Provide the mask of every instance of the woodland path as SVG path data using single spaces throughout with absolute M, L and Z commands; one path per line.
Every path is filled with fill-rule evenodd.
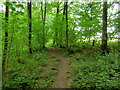
M 48 49 L 49 56 L 51 54 L 57 55 L 56 56 L 59 60 L 59 64 L 57 72 L 58 70 L 58 72 L 55 77 L 55 80 L 52 85 L 51 88 L 67 88 L 68 82 L 70 80 L 67 80 L 67 74 L 69 73 L 67 73 L 69 69 L 69 65 L 68 58 L 63 55 L 63 53 L 59 50 L 55 48 L 52 48 Z

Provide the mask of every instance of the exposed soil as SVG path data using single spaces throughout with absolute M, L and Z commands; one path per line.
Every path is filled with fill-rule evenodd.
M 52 85 L 51 88 L 67 88 L 68 83 L 67 76 L 68 73 L 67 73 L 69 69 L 69 67 L 68 58 L 64 57 L 63 53 L 59 50 L 55 48 L 52 48 L 48 50 L 49 55 L 50 54 L 52 54 L 56 55 L 56 56 L 60 61 L 59 60 L 58 72 L 55 77 L 55 80 Z

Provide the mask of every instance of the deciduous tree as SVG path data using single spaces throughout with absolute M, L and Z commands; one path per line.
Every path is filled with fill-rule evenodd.
M 3 69 L 4 71 L 7 64 L 8 50 L 8 29 L 9 23 L 8 25 L 9 12 L 9 0 L 6 0 L 6 6 L 5 19 L 5 31 L 4 36 L 5 34 L 4 39 L 5 37 L 4 42 L 4 46 L 3 59 L 3 63 L 2 66 L 3 64 Z
M 107 52 L 108 49 L 107 44 L 107 38 L 108 40 L 107 35 L 107 2 L 103 2 L 103 22 L 102 35 L 102 44 L 101 48 L 102 50 L 102 54 L 106 54 L 104 53 Z
M 31 1 L 28 1 L 27 5 L 28 3 L 28 10 L 29 22 L 29 51 L 31 55 L 32 53 L 32 3 L 31 5 L 32 1 L 33 0 L 29 0 Z

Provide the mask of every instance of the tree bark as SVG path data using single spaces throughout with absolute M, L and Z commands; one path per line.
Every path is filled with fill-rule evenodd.
M 118 59 L 117 60 L 118 64 L 118 68 L 120 68 L 120 2 L 117 2 L 118 6 L 118 24 L 117 29 L 118 33 L 117 31 L 118 35 Z
M 55 30 L 55 34 L 53 44 L 54 46 L 54 43 L 57 47 L 59 45 L 59 41 L 58 32 L 58 27 L 56 27 Z M 59 17 L 58 19 L 59 13 L 59 3 L 58 3 L 56 15 L 56 18 L 55 19 L 57 24 L 57 26 L 59 22 L 58 21 Z
M 6 0 L 6 6 L 5 19 L 5 25 L 6 23 L 5 27 L 6 25 L 5 30 L 4 36 L 5 35 L 4 45 L 4 49 L 3 52 L 4 50 L 3 55 L 3 63 L 2 61 L 3 71 L 4 71 L 7 63 L 7 59 L 8 51 L 8 24 L 9 12 L 9 8 L 8 3 L 9 5 L 9 0 Z
M 32 9 L 31 0 L 30 1 L 29 3 L 28 1 L 28 10 L 29 22 L 29 51 L 31 55 L 32 53 L 32 43 L 31 45 L 32 39 L 32 21 L 31 23 L 32 15 Z
M 45 27 L 46 15 L 46 0 L 45 3 L 44 12 L 43 25 L 43 48 L 45 48 L 45 40 L 46 42 L 45 33 L 46 32 Z
M 42 21 L 44 17 L 43 16 L 43 2 L 41 2 L 41 15 Z
M 43 26 L 42 30 L 43 28 L 42 40 L 43 38 L 42 44 L 42 48 L 45 48 L 45 40 L 46 42 L 45 33 L 45 27 L 46 15 L 46 0 L 45 3 L 44 12 L 43 9 L 43 2 L 41 2 L 41 14 Z
M 120 2 L 118 2 L 118 49 L 120 46 Z M 120 48 L 119 51 L 120 53 Z
M 66 48 L 68 51 L 68 0 L 66 0 L 65 3 L 65 10 L 66 22 Z
M 63 23 L 62 27 L 62 31 L 64 31 L 64 27 L 65 17 L 65 1 L 64 3 L 63 12 L 62 23 Z M 63 43 L 63 36 L 64 38 L 63 33 L 60 33 L 60 48 L 65 48 L 65 45 L 61 44 Z
M 103 2 L 103 23 L 102 36 L 102 43 L 101 47 L 102 51 L 102 54 L 105 54 L 105 52 L 108 52 L 107 43 L 107 2 Z

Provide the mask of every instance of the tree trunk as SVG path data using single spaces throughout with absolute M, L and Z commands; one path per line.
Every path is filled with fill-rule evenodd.
M 29 51 L 31 55 L 32 53 L 32 44 L 31 46 L 32 38 L 32 21 L 31 23 L 32 15 L 32 11 L 31 6 L 32 8 L 31 1 L 31 0 L 30 1 L 29 3 L 28 1 L 28 9 L 29 21 Z
M 119 51 L 118 56 L 118 60 L 117 58 L 118 62 L 117 60 L 118 64 L 118 68 L 120 68 L 120 2 L 118 2 L 118 53 Z
M 45 3 L 44 12 L 43 9 L 43 2 L 41 2 L 41 14 L 43 26 L 42 30 L 43 28 L 43 32 L 42 39 L 43 39 L 42 44 L 42 48 L 45 48 L 45 40 L 46 42 L 45 33 L 45 27 L 46 15 L 46 0 Z
M 7 63 L 7 59 L 8 51 L 8 25 L 9 11 L 9 5 L 8 7 L 9 3 L 9 0 L 6 0 L 6 6 L 5 19 L 5 25 L 6 23 L 5 27 L 6 25 L 5 30 L 5 37 L 4 44 L 4 48 L 3 52 L 4 50 L 3 55 L 3 63 L 2 61 L 3 71 L 4 71 Z
M 41 2 L 41 15 L 42 21 L 44 17 L 43 16 L 43 2 Z
M 103 23 L 102 36 L 102 43 L 101 47 L 102 51 L 102 54 L 106 54 L 104 53 L 108 51 L 107 44 L 107 2 L 104 2 L 103 5 Z
M 92 46 L 95 46 L 95 40 L 93 40 Z
M 66 48 L 68 51 L 68 0 L 66 0 L 65 5 L 65 10 L 66 22 Z
M 118 49 L 120 46 L 120 2 L 118 2 L 118 15 L 119 13 L 118 18 Z M 119 51 L 120 53 L 120 48 Z
M 59 40 L 58 33 L 58 27 L 56 27 L 55 32 L 54 45 L 55 43 L 57 47 L 59 44 L 58 45 Z M 56 16 L 56 20 L 57 26 L 59 22 L 58 21 L 59 17 L 58 19 L 59 13 L 59 3 L 58 3 Z
M 62 21 L 63 23 L 62 27 L 62 31 L 64 31 L 64 27 L 65 17 L 65 2 L 64 2 L 63 15 Z M 60 33 L 60 48 L 66 47 L 62 44 L 63 42 L 63 33 Z
M 92 19 L 93 14 L 92 16 L 93 11 L 91 10 L 93 10 L 92 5 L 93 3 L 91 1 L 90 6 L 90 21 L 91 19 L 90 31 L 89 42 L 91 42 L 91 38 L 92 28 L 93 17 Z

